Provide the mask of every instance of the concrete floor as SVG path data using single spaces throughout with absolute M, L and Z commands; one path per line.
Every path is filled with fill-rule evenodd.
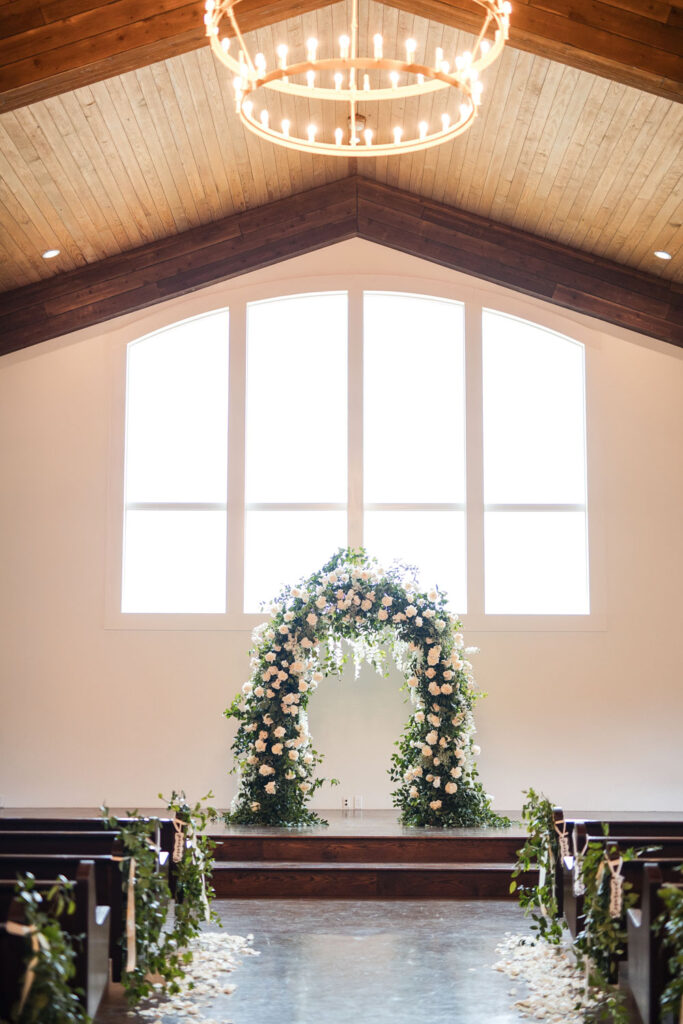
M 247 900 L 241 901 L 217 901 L 215 905 L 229 934 L 254 934 L 254 947 L 262 955 L 247 958 L 229 980 L 237 984 L 236 991 L 202 1012 L 226 1024 L 440 1024 L 518 1024 L 520 1017 L 512 1008 L 511 980 L 491 969 L 496 945 L 506 931 L 525 932 L 529 929 L 517 904 L 504 901 L 396 901 Z M 97 1015 L 97 1024 L 131 1024 L 136 1019 L 115 996 Z

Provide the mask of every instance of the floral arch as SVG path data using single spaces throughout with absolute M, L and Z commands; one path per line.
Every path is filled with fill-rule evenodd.
M 322 820 L 307 806 L 313 794 L 326 780 L 315 775 L 322 758 L 312 746 L 306 711 L 311 695 L 326 675 L 339 674 L 346 659 L 342 644 L 344 640 L 352 648 L 357 665 L 366 659 L 381 672 L 389 648 L 405 678 L 404 686 L 414 707 L 392 757 L 390 777 L 398 785 L 392 796 L 405 825 L 440 827 L 508 823 L 491 809 L 491 802 L 478 779 L 473 708 L 478 695 L 458 619 L 446 610 L 444 595 L 437 591 L 419 592 L 400 567 L 385 572 L 361 550 L 341 550 L 319 570 L 296 586 L 286 586 L 273 604 L 269 621 L 254 629 L 251 657 L 252 676 L 224 714 L 240 722 L 232 747 L 240 786 L 227 819 L 240 824 L 303 825 Z

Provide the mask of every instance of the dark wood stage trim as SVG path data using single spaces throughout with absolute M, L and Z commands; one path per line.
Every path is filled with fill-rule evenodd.
M 514 821 L 509 829 L 481 828 L 445 829 L 407 828 L 399 824 L 395 811 L 378 810 L 362 812 L 320 811 L 330 824 L 297 829 L 216 825 L 209 830 L 216 843 L 213 883 L 218 898 L 300 899 L 305 898 L 344 899 L 508 899 L 510 873 L 526 831 L 518 822 L 520 812 L 506 812 Z M 8 808 L 0 811 L 0 816 L 67 817 L 99 816 L 98 808 Z M 682 820 L 682 813 L 567 811 L 568 816 L 620 820 Z M 138 813 L 164 815 L 166 808 L 141 808 Z M 123 809 L 114 809 L 114 814 L 125 813 Z

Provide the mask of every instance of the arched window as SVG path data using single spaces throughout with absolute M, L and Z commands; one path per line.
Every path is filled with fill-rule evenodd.
M 536 323 L 445 296 L 355 288 L 236 301 L 229 318 L 226 309 L 179 323 L 127 345 L 124 535 L 120 610 L 127 614 L 213 616 L 213 625 L 246 623 L 282 586 L 317 568 L 338 546 L 363 546 L 387 565 L 395 559 L 416 566 L 422 586 L 447 589 L 453 610 L 479 617 L 589 615 L 584 346 Z

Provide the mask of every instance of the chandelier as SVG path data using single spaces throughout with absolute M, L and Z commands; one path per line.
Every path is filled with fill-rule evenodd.
M 443 144 L 468 130 L 476 117 L 482 94 L 481 72 L 499 57 L 508 37 L 511 6 L 508 0 L 472 0 L 481 14 L 481 27 L 470 50 L 454 56 L 439 47 L 422 61 L 417 59 L 418 45 L 415 39 L 405 40 L 403 53 L 385 56 L 383 35 L 376 33 L 372 38 L 372 53 L 359 54 L 358 0 L 353 0 L 349 31 L 337 39 L 334 53 L 325 53 L 316 38 L 309 38 L 300 52 L 291 56 L 284 42 L 277 47 L 269 68 L 264 53 L 252 54 L 239 27 L 236 11 L 241 0 L 206 0 L 204 21 L 212 49 L 220 61 L 232 72 L 237 114 L 246 128 L 261 138 L 287 148 L 324 156 L 379 157 L 412 153 Z M 424 118 L 407 127 L 400 118 L 391 119 L 390 110 L 402 109 L 405 101 L 435 96 L 450 88 L 460 91 L 459 118 L 443 111 L 435 125 Z M 303 117 L 300 104 L 288 114 L 286 102 L 306 100 L 322 115 L 317 119 L 328 126 L 327 131 L 308 114 Z M 367 111 L 382 110 L 375 119 Z M 372 120 L 383 128 L 372 128 Z

